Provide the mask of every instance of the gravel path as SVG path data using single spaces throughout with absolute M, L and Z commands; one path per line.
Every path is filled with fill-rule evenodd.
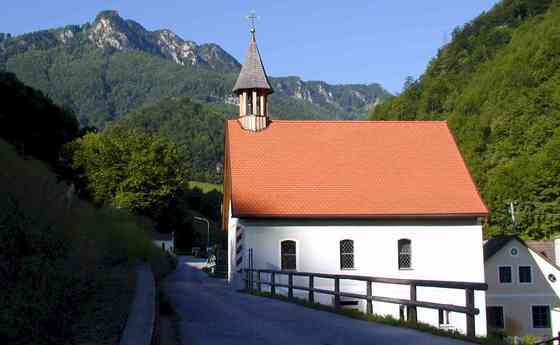
M 394 345 L 399 344 L 432 345 L 465 345 L 470 343 L 434 336 L 416 331 L 353 319 L 332 313 L 320 311 L 281 301 L 239 293 L 228 288 L 224 280 L 208 277 L 205 272 L 200 270 L 202 261 L 189 257 L 180 257 L 177 270 L 168 277 L 164 285 L 164 291 L 169 295 L 181 318 L 179 326 L 183 345 L 341 345 L 364 344 Z

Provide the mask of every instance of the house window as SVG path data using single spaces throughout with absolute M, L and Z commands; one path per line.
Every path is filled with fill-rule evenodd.
M 498 329 L 503 329 L 504 327 L 504 320 L 503 307 L 501 306 L 491 306 L 487 307 L 487 324 L 489 328 Z
M 353 269 L 354 267 L 354 244 L 353 240 L 349 240 L 348 239 L 340 241 L 340 268 L 343 269 Z
M 532 271 L 531 266 L 519 266 L 519 283 L 532 283 Z
M 448 310 L 438 309 L 438 319 L 439 325 L 449 325 L 449 312 Z
M 532 306 L 532 316 L 533 328 L 550 328 L 550 310 L 549 306 L 546 306 L 543 305 L 539 306 Z
M 407 239 L 400 239 L 398 242 L 398 263 L 399 269 L 410 269 L 411 267 L 411 240 Z
M 292 240 L 285 240 L 281 242 L 281 270 L 296 270 L 296 242 Z
M 499 282 L 503 284 L 506 283 L 512 283 L 512 270 L 510 266 L 501 266 L 498 268 L 499 272 Z

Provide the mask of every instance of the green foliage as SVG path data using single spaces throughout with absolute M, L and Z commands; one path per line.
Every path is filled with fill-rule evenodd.
M 26 155 L 31 155 L 52 165 L 57 162 L 60 149 L 64 144 L 75 138 L 78 134 L 78 123 L 75 116 L 71 110 L 60 108 L 40 92 L 24 85 L 11 73 L 0 72 L 0 111 L 0 137 L 17 147 L 20 152 Z
M 221 181 L 221 173 L 218 169 L 223 158 L 224 150 L 223 142 L 225 121 L 229 112 L 227 107 L 219 107 L 215 105 L 203 104 L 187 98 L 167 98 L 145 107 L 135 112 L 128 114 L 118 121 L 121 126 L 136 130 L 140 130 L 147 133 L 168 138 L 176 144 L 182 160 L 190 163 L 192 167 L 192 179 L 202 181 L 210 181 L 217 182 Z
M 452 41 L 440 49 L 437 57 L 431 61 L 425 73 L 417 80 L 408 79 L 402 94 L 383 103 L 370 112 L 370 119 L 447 119 L 475 179 L 492 212 L 491 223 L 486 228 L 486 235 L 490 236 L 511 229 L 511 218 L 506 209 L 507 201 L 516 200 L 518 230 L 523 238 L 544 239 L 560 231 L 560 131 L 560 9 L 556 1 L 504 0 L 487 13 L 483 14 L 463 27 L 455 30 Z
M 150 223 L 123 210 L 95 208 L 77 198 L 69 185 L 58 182 L 56 177 L 40 162 L 19 157 L 10 145 L 0 139 L 0 196 L 0 297 L 0 342 L 4 344 L 60 344 L 72 337 L 72 324 L 78 318 L 80 305 L 86 300 L 94 288 L 102 285 L 105 270 L 121 263 L 160 255 L 152 245 L 149 237 Z
M 539 341 L 537 337 L 533 336 L 524 336 L 521 340 L 520 345 L 533 345 L 535 344 Z
M 215 191 L 223 192 L 223 185 L 219 184 L 206 183 L 204 182 L 190 181 L 189 184 L 189 188 L 194 189 L 196 188 L 201 190 L 204 193 Z
M 176 193 L 187 185 L 187 179 L 189 168 L 186 162 L 182 159 L 176 146 L 165 138 L 156 136 L 137 130 L 126 129 L 120 126 L 111 126 L 101 133 L 89 133 L 68 145 L 67 149 L 73 168 L 81 172 L 87 189 L 95 202 L 102 205 L 109 205 L 114 207 L 127 209 L 156 218 L 162 213 Z

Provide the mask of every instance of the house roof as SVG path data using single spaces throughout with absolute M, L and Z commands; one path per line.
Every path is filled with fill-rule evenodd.
M 522 243 L 524 241 L 514 236 L 508 235 L 504 235 L 502 236 L 498 236 L 491 238 L 484 242 L 483 248 L 484 256 L 485 261 L 494 255 L 500 250 L 509 242 L 513 239 L 517 239 Z
M 226 143 L 227 165 L 226 178 L 232 189 L 226 191 L 231 202 L 233 217 L 257 217 L 356 218 L 366 218 L 439 216 L 486 216 L 488 212 L 469 173 L 451 133 L 445 121 L 301 121 L 273 120 L 264 131 L 254 132 L 243 130 L 237 120 L 228 120 L 227 125 Z
M 246 57 L 237 80 L 232 91 L 235 92 L 245 89 L 260 89 L 267 90 L 268 94 L 274 92 L 268 80 L 261 58 L 256 42 L 254 32 L 252 32 L 252 37 Z
M 551 264 L 557 268 L 554 247 L 554 241 L 550 240 L 524 240 L 514 235 L 500 235 L 492 238 L 484 242 L 484 260 L 486 261 L 498 252 L 508 243 L 512 240 L 516 240 L 542 257 Z
M 555 262 L 555 258 L 554 243 L 552 240 L 539 240 L 541 241 L 533 240 L 527 240 L 525 241 L 527 245 L 527 246 L 534 250 L 536 252 L 549 259 L 554 262 Z

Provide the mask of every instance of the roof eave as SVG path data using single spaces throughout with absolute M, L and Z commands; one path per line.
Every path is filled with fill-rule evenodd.
M 439 213 L 427 214 L 423 213 L 413 214 L 348 214 L 344 215 L 340 214 L 275 214 L 253 213 L 248 213 L 236 212 L 233 216 L 237 218 L 248 218 L 271 219 L 349 219 L 369 219 L 373 220 L 378 219 L 416 219 L 420 218 L 424 219 L 435 218 L 439 219 L 444 218 L 448 219 L 451 218 L 486 218 L 489 213 Z

